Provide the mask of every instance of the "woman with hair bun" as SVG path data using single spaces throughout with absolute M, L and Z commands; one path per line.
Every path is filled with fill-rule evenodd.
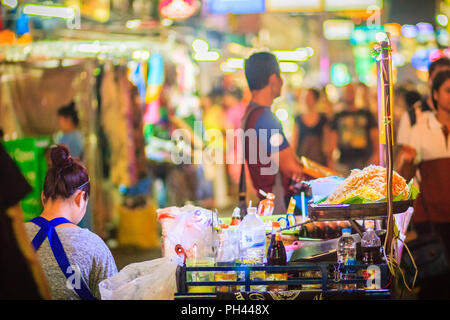
M 51 290 L 52 298 L 67 300 L 75 299 L 92 300 L 100 297 L 98 285 L 101 281 L 114 275 L 117 271 L 114 259 L 109 249 L 100 237 L 86 229 L 77 226 L 85 214 L 90 192 L 90 183 L 87 169 L 77 160 L 72 158 L 67 147 L 63 145 L 58 145 L 50 148 L 50 156 L 52 164 L 45 178 L 42 200 L 44 207 L 43 213 L 26 224 L 26 229 L 46 275 Z

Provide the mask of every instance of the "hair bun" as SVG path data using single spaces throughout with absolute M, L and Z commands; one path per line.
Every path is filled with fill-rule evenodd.
M 51 155 L 50 155 L 53 166 L 54 167 L 58 169 L 63 170 L 73 165 L 73 160 L 68 149 L 65 145 L 58 145 L 56 146 L 51 148 Z

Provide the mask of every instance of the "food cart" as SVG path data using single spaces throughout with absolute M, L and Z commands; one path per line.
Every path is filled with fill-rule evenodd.
M 391 299 L 393 283 L 400 263 L 403 242 L 402 233 L 406 232 L 411 216 L 412 199 L 394 201 L 393 190 L 393 175 L 392 86 L 392 60 L 389 36 L 388 38 L 375 46 L 378 74 L 380 149 L 380 163 L 386 167 L 386 198 L 382 201 L 370 203 L 342 204 L 316 204 L 310 200 L 308 204 L 308 218 L 295 225 L 285 229 L 321 222 L 340 221 L 345 220 L 349 222 L 356 233 L 352 235 L 358 247 L 362 235 L 361 220 L 374 219 L 384 226 L 376 231 L 383 245 L 385 259 L 381 264 L 369 266 L 359 263 L 352 265 L 341 265 L 336 263 L 336 249 L 338 238 L 323 240 L 300 238 L 295 249 L 288 254 L 288 262 L 286 266 L 250 266 L 237 264 L 233 266 L 179 266 L 177 270 L 177 292 L 174 299 L 219 299 L 256 300 L 271 299 L 275 300 L 312 299 Z M 196 272 L 210 273 L 221 272 L 233 272 L 238 276 L 232 281 L 195 281 L 189 276 Z M 279 273 L 286 272 L 289 280 L 271 281 L 263 279 L 252 280 L 251 272 Z M 318 177 L 324 168 L 308 162 L 307 158 L 301 160 L 310 175 Z M 286 290 L 280 291 L 253 291 L 251 286 L 283 285 Z M 191 288 L 229 288 L 228 290 L 218 289 L 214 292 L 208 292 Z M 399 217 L 400 223 L 394 218 L 394 214 L 407 213 L 405 217 Z M 178 247 L 178 253 L 182 255 L 182 248 Z

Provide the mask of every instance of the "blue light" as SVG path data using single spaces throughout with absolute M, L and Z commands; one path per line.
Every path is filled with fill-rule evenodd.
M 405 24 L 401 28 L 401 34 L 405 37 L 409 38 L 413 38 L 417 36 L 418 32 L 419 31 L 417 26 Z
M 412 57 L 411 60 L 411 65 L 416 69 L 422 71 L 428 71 L 428 67 L 431 62 L 430 56 L 438 49 L 433 48 L 431 49 L 425 49 L 417 51 Z
M 426 34 L 432 34 L 434 31 L 433 27 L 430 23 L 426 23 L 423 22 L 419 23 L 417 25 L 419 33 Z
M 214 14 L 223 14 L 230 13 L 239 14 L 243 14 L 260 13 L 265 12 L 265 0 L 242 0 L 238 1 L 234 0 L 209 0 L 207 5 L 210 12 Z

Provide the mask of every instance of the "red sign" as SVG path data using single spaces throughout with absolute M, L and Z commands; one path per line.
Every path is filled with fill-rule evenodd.
M 188 18 L 194 14 L 198 8 L 198 1 L 192 0 L 162 0 L 160 3 L 159 8 L 161 15 L 169 19 L 184 19 Z

